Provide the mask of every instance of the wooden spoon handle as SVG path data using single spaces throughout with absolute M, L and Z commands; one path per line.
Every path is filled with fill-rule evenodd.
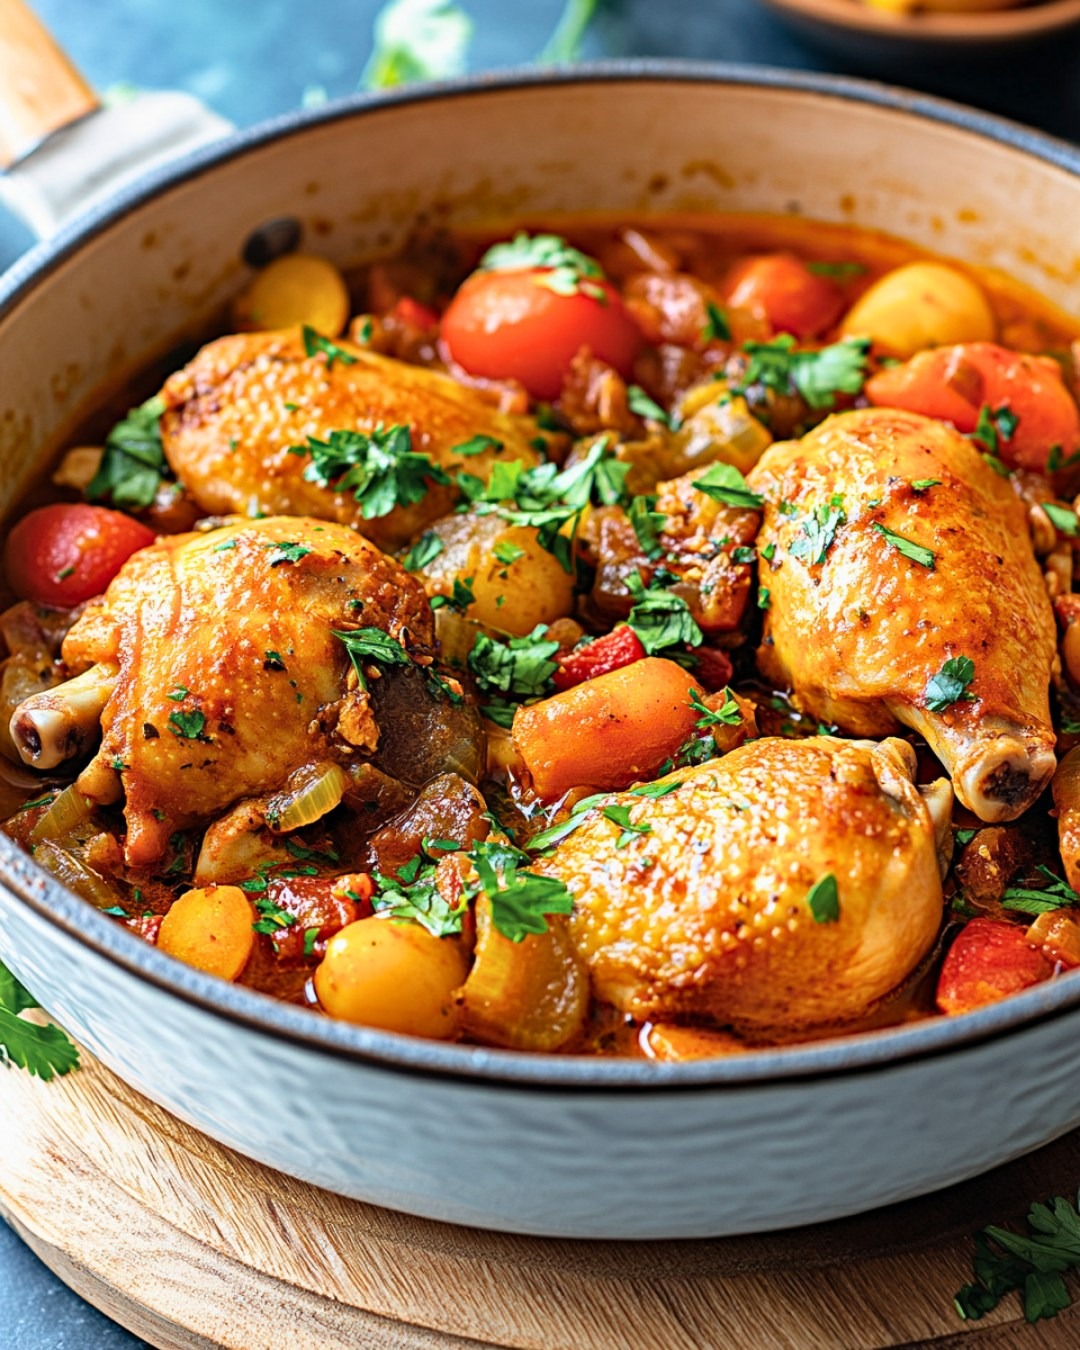
M 89 113 L 100 105 L 93 91 L 23 0 L 0 0 L 0 169 L 8 167 L 49 134 Z

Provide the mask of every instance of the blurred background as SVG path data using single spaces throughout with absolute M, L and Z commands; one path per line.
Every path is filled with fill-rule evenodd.
M 373 24 L 382 0 L 183 0 L 32 0 L 33 7 L 95 88 L 121 97 L 126 87 L 187 90 L 240 126 L 355 92 L 372 55 Z M 872 76 L 995 111 L 1071 140 L 1080 140 L 1080 31 L 1075 28 L 1036 48 L 1008 45 L 989 61 L 962 50 L 948 58 L 933 52 L 885 54 L 848 37 L 841 45 L 813 45 L 757 0 L 597 0 L 595 15 L 579 47 L 583 57 L 650 56 L 729 61 Z M 48 1273 L 9 1230 L 0 1224 L 0 1346 L 5 1350 L 135 1350 L 141 1343 L 91 1309 Z M 466 64 L 472 72 L 528 64 L 545 48 L 564 10 L 564 0 L 459 0 L 474 23 Z M 33 243 L 24 226 L 0 210 L 0 271 Z M 738 136 L 738 127 L 717 128 L 718 135 Z

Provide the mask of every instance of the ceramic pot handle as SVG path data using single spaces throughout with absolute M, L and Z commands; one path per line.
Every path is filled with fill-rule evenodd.
M 9 167 L 51 133 L 81 118 L 99 106 L 97 97 L 36 16 L 22 0 L 0 0 L 0 170 Z

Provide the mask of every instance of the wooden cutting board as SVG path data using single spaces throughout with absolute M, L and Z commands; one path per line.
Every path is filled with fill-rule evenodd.
M 985 1223 L 1018 1220 L 1032 1199 L 1075 1192 L 1080 1176 L 1080 1131 L 978 1180 L 869 1215 L 785 1233 L 709 1241 L 626 1244 L 526 1239 L 442 1225 L 347 1201 L 245 1160 L 194 1131 L 134 1092 L 84 1053 L 82 1070 L 47 1085 L 18 1071 L 0 1072 L 0 1212 L 54 1271 L 89 1301 L 155 1346 L 176 1350 L 336 1350 L 495 1346 L 569 1350 L 788 1350 L 856 1350 L 902 1346 L 1008 1348 L 1080 1346 L 1080 1310 L 1028 1328 L 1015 1295 L 981 1323 L 963 1324 L 952 1309 L 952 1293 L 970 1278 L 971 1232 Z

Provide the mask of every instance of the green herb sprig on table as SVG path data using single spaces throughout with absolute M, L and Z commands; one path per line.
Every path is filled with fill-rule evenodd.
M 79 1054 L 75 1045 L 61 1029 L 53 1025 L 42 1026 L 24 1019 L 20 1014 L 40 1006 L 29 992 L 4 965 L 0 964 L 0 1056 L 6 1063 L 22 1068 L 46 1081 L 66 1074 L 79 1067 Z
M 1074 1204 L 1059 1195 L 1048 1202 L 1034 1204 L 1027 1215 L 1028 1233 L 1020 1234 L 992 1225 L 975 1235 L 974 1281 L 958 1290 L 954 1302 L 959 1316 L 965 1320 L 978 1320 L 994 1309 L 1005 1295 L 1018 1290 L 1022 1296 L 1026 1321 L 1030 1323 L 1053 1317 L 1072 1303 L 1062 1274 L 1080 1266 L 1080 1213 Z

